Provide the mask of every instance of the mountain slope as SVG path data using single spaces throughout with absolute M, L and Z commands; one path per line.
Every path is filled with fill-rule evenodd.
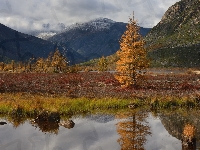
M 200 66 L 200 49 L 199 51 L 200 45 L 200 0 L 181 0 L 170 7 L 166 12 L 159 23 L 149 32 L 145 38 L 147 45 L 150 50 L 150 55 L 154 61 L 153 63 L 159 66 L 188 67 Z
M 52 42 L 47 41 L 37 38 L 36 37 L 21 33 L 10 28 L 2 24 L 0 24 L 0 61 L 5 61 L 7 58 L 19 61 L 23 61 L 28 59 L 32 57 L 47 57 L 50 52 L 54 50 L 55 46 Z
M 90 60 L 90 59 L 97 58 L 103 56 L 107 56 L 112 54 L 116 52 L 119 48 L 119 40 L 126 29 L 126 23 L 116 22 L 106 18 L 97 18 L 99 19 L 92 20 L 88 22 L 79 24 L 78 23 L 70 26 L 66 27 L 66 30 L 59 34 L 57 34 L 47 40 L 57 43 L 62 46 L 69 50 L 72 54 L 74 53 L 79 56 L 80 59 L 72 63 L 78 63 Z M 147 34 L 147 32 L 151 29 L 145 28 L 141 28 L 141 33 L 143 36 Z

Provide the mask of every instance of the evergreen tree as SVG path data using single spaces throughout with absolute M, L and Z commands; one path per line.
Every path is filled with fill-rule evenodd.
M 48 56 L 48 58 L 44 59 L 44 72 L 51 72 L 52 60 L 53 54 L 51 51 Z
M 44 70 L 45 60 L 42 58 L 38 58 L 35 65 L 35 70 L 38 72 L 43 72 Z
M 103 71 L 107 71 L 107 68 L 108 64 L 106 58 L 103 56 L 99 59 L 98 64 L 98 71 L 105 72 Z
M 18 72 L 24 72 L 25 70 L 25 63 L 24 65 L 21 61 L 19 62 L 18 63 L 17 68 Z
M 34 59 L 35 58 L 30 58 L 28 61 L 28 63 L 25 70 L 27 71 L 25 72 L 32 72 L 33 67 L 32 69 L 32 67 Z
M 65 57 L 59 52 L 58 48 L 57 48 L 52 57 L 51 65 L 54 67 L 54 71 L 56 72 L 60 72 L 61 71 L 66 70 L 67 66 L 67 61 L 66 57 Z
M 4 62 L 0 62 L 0 71 L 3 71 L 5 66 L 5 63 Z
M 120 40 L 120 48 L 117 52 L 119 59 L 116 63 L 116 69 L 117 73 L 115 76 L 116 79 L 124 86 L 126 86 L 135 85 L 137 80 L 138 80 L 138 77 L 142 75 L 142 74 L 141 70 L 147 68 L 149 64 L 148 61 L 147 57 L 147 53 L 144 47 L 144 41 L 139 33 L 139 27 L 134 19 L 130 18 L 129 22 L 126 27 L 127 29 L 122 36 Z

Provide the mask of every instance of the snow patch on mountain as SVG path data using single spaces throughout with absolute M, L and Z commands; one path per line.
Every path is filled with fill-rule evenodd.
M 42 39 L 46 40 L 51 37 L 57 34 L 56 32 L 42 32 L 40 33 L 39 33 L 36 35 L 35 36 Z
M 67 31 L 79 28 L 79 29 L 84 30 L 90 30 L 101 31 L 107 29 L 108 29 L 116 22 L 110 19 L 104 18 L 96 18 L 98 19 L 94 19 L 88 22 L 81 23 L 77 23 L 67 26 L 66 27 L 65 31 Z
M 30 33 L 29 34 L 45 40 L 46 40 L 55 35 L 64 32 L 68 31 L 73 30 L 79 29 L 83 31 L 102 31 L 110 28 L 110 27 L 116 22 L 112 20 L 107 18 L 96 18 L 98 19 L 94 19 L 88 22 L 79 23 L 75 23 L 71 25 L 66 26 L 62 23 L 57 24 L 53 24 L 47 23 L 48 24 L 43 24 L 43 29 L 39 31 L 35 31 Z

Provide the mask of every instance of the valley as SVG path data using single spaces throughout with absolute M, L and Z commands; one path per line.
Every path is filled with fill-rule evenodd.
M 151 27 L 143 27 L 133 18 L 149 12 L 143 8 L 149 9 L 154 14 L 148 14 L 142 22 L 153 24 L 169 1 L 156 1 L 152 7 L 149 0 L 148 7 L 144 5 L 148 1 L 128 2 L 126 9 L 136 9 L 136 14 L 129 18 L 129 23 L 119 22 L 123 19 L 124 13 L 129 10 L 123 10 L 124 2 L 118 1 L 119 5 L 112 5 L 112 1 L 99 3 L 99 1 L 86 2 L 82 1 L 77 2 L 69 1 L 60 3 L 60 1 L 45 1 L 41 2 L 31 1 L 32 7 L 23 7 L 23 2 L 18 5 L 12 1 L 4 1 L 9 11 L 0 10 L 1 16 L 0 21 L 11 22 L 15 30 L 0 23 L 0 130 L 1 134 L 0 141 L 0 149 L 19 149 L 23 150 L 32 149 L 50 149 L 54 150 L 69 149 L 77 150 L 86 149 L 119 149 L 123 150 L 132 149 L 162 149 L 166 150 L 189 149 L 198 149 L 200 144 L 199 130 L 200 84 L 200 0 L 180 0 L 168 8 L 159 22 Z M 25 19 L 21 18 L 27 13 L 29 17 Z M 118 18 L 118 22 L 108 18 Z M 21 21 L 21 30 L 17 26 Z M 15 10 L 25 11 L 21 14 Z M 97 5 L 102 8 L 97 10 Z M 30 30 L 25 29 L 28 25 Z M 64 21 L 69 24 L 60 23 Z M 31 10 L 33 6 L 35 11 Z M 22 33 L 18 31 L 26 31 Z M 13 13 L 13 16 L 8 16 Z

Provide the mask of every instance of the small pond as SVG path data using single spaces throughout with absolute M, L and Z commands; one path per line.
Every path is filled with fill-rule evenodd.
M 199 111 L 193 111 L 184 110 L 176 111 L 169 111 L 153 112 L 141 110 L 139 111 L 133 111 L 103 114 L 102 113 L 71 116 L 67 118 L 62 116 L 59 121 L 54 122 L 44 121 L 38 121 L 37 118 L 23 120 L 19 118 L 1 117 L 0 120 L 0 150 L 127 150 L 131 149 L 164 150 L 196 149 L 200 147 L 199 143 L 200 137 L 199 131 L 200 127 L 198 126 L 200 122 Z

